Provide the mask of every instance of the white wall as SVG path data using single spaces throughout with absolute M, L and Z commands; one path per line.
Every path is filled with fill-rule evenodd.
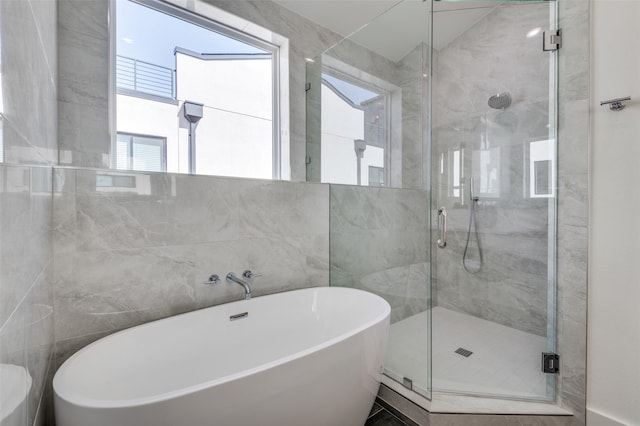
M 322 96 L 321 112 L 322 116 L 321 125 L 321 182 L 357 185 L 357 159 L 354 148 L 354 140 L 359 139 L 364 139 L 364 111 L 355 109 L 324 84 L 321 86 Z M 368 145 L 361 161 L 361 184 L 365 186 L 369 185 L 369 166 L 384 167 L 384 149 Z
M 174 173 L 188 170 L 188 161 L 186 170 L 180 168 L 180 154 L 178 148 L 179 139 L 178 118 L 178 106 L 173 104 L 159 102 L 143 98 L 117 94 L 117 131 L 121 132 L 167 138 L 167 172 Z M 188 160 L 188 151 L 181 156 Z
M 180 101 L 189 101 L 201 103 L 205 106 L 238 113 L 268 120 L 272 120 L 273 103 L 272 59 L 205 60 L 176 52 L 176 62 L 177 96 Z
M 354 139 L 364 139 L 364 112 L 355 109 L 324 84 L 320 87 L 322 91 L 321 116 L 321 182 L 352 184 L 357 184 L 356 161 L 356 156 L 354 148 Z
M 176 57 L 177 98 L 180 102 L 189 101 L 204 104 L 203 117 L 199 122 L 196 132 L 196 170 L 198 174 L 204 174 L 271 179 L 273 175 L 272 161 L 273 155 L 273 91 L 272 60 L 263 59 L 245 60 L 204 60 L 177 52 Z
M 591 68 L 592 94 L 591 98 L 592 118 L 591 203 L 588 327 L 587 409 L 589 426 L 640 425 L 640 137 L 640 36 L 637 31 L 640 20 L 640 0 L 592 0 L 592 55 Z M 600 101 L 629 95 L 633 98 L 624 111 L 614 112 L 599 105 Z

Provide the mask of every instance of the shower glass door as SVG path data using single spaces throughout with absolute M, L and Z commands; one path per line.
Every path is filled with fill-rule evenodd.
M 429 179 L 430 155 L 428 126 L 431 45 L 430 40 L 431 2 L 411 1 L 390 4 L 390 9 L 364 27 L 307 63 L 307 181 L 330 183 L 330 285 L 363 289 L 383 297 L 391 306 L 391 325 L 384 368 L 383 382 L 399 391 L 430 399 L 430 324 L 431 306 L 429 265 L 430 253 Z
M 383 15 L 307 63 L 307 180 L 330 183 L 330 284 L 364 289 L 385 298 L 391 305 L 391 326 L 382 382 L 420 404 L 437 392 L 543 401 L 554 399 L 555 377 L 540 370 L 542 354 L 555 352 L 556 142 L 556 52 L 543 50 L 543 34 L 557 29 L 555 1 L 403 1 L 393 4 Z M 442 234 L 446 216 L 448 233 Z
M 433 391 L 534 400 L 554 400 L 555 376 L 541 371 L 541 354 L 555 351 L 556 168 L 556 73 L 557 51 L 543 51 L 543 37 L 556 30 L 556 1 L 510 1 L 472 2 L 442 0 L 433 3 L 432 138 L 431 152 L 432 212 L 431 276 L 433 288 L 432 331 Z M 447 219 L 446 246 L 443 241 L 444 211 Z

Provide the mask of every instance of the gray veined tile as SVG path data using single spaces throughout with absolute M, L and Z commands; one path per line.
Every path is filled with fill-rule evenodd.
M 76 250 L 76 236 L 77 230 L 76 213 L 77 209 L 76 202 L 76 171 L 72 169 L 58 168 L 54 168 L 53 185 L 53 201 L 52 234 L 54 255 L 57 256 L 68 254 Z
M 37 30 L 39 34 L 43 50 L 46 56 L 48 67 L 52 82 L 56 85 L 57 81 L 57 6 L 58 4 L 56 0 L 29 0 L 31 8 L 35 21 Z
M 5 392 L 11 395 L 20 395 L 23 401 L 11 407 L 6 406 L 0 407 L 2 411 L 2 417 L 7 417 L 2 424 L 22 425 L 27 424 L 28 412 L 28 398 L 32 380 L 28 372 L 26 361 L 25 323 L 26 319 L 25 304 L 20 304 L 8 321 L 4 323 L 0 329 L 0 364 L 2 368 L 12 372 L 12 381 L 4 381 L 0 387 L 0 392 L 5 394 Z
M 54 340 L 53 293 L 52 268 L 51 263 L 39 278 L 32 288 L 25 302 L 26 315 L 25 330 L 25 348 L 26 364 L 32 379 L 31 391 L 27 402 L 28 412 L 28 424 L 33 424 L 46 386 L 47 372 L 52 355 Z
M 237 184 L 235 180 L 200 176 L 149 174 L 130 172 L 84 172 L 79 174 L 77 204 L 78 247 L 84 250 L 107 250 L 189 244 L 236 239 L 239 231 Z M 126 177 L 137 187 L 122 191 L 118 188 L 99 188 L 96 183 L 102 180 L 103 176 Z
M 239 299 L 243 297 L 243 289 L 235 284 L 225 282 L 226 273 L 235 272 L 238 276 L 248 269 L 261 276 L 255 279 L 251 284 L 253 295 L 258 296 L 288 290 L 318 286 L 325 286 L 329 284 L 328 254 L 328 235 L 321 234 L 313 236 L 277 238 L 253 238 L 199 245 L 195 253 L 196 276 L 195 289 L 195 297 L 198 307 L 204 307 Z M 216 285 L 203 284 L 211 274 L 218 274 L 222 282 Z
M 94 167 L 104 169 L 109 168 L 110 140 L 108 129 L 108 109 L 106 105 L 90 105 L 61 101 L 58 104 L 60 164 L 87 167 Z
M 360 187 L 344 185 L 331 185 L 330 203 L 331 215 L 331 233 L 336 234 L 358 230 L 380 230 L 384 229 L 415 230 L 426 229 L 427 218 L 424 212 L 427 205 L 426 192 L 418 190 Z
M 185 246 L 163 248 L 82 252 L 57 260 L 55 309 L 56 313 L 56 337 L 61 340 L 106 331 L 120 329 L 195 309 L 195 272 L 193 247 Z
M 23 138 L 10 138 L 5 141 L 5 161 L 38 164 L 53 164 L 56 160 L 55 150 L 57 134 L 56 127 L 56 101 L 57 97 L 55 83 L 50 68 L 34 14 L 29 1 L 4 1 L 2 6 L 1 20 L 3 57 L 12 59 L 3 63 L 3 114 L 14 129 Z
M 238 183 L 239 204 L 238 209 L 240 235 L 245 238 L 254 237 L 285 236 L 295 237 L 323 233 L 328 233 L 329 223 L 328 209 L 329 197 L 329 189 L 327 185 L 282 182 L 260 181 L 245 181 Z
M 109 2 L 101 0 L 57 0 L 59 13 L 58 24 L 61 29 L 65 31 L 77 32 L 82 35 L 97 38 L 108 39 L 108 18 Z
M 4 323 L 13 310 L 24 297 L 37 278 L 51 259 L 51 241 L 50 232 L 51 202 L 50 193 L 47 193 L 50 172 L 50 168 L 14 166 L 0 166 L 0 172 L 3 176 L 4 187 L 0 193 L 0 203 L 3 207 L 0 213 L 0 226 L 2 234 L 2 240 L 0 244 L 0 290 L 2 297 L 0 308 L 0 324 Z
M 100 38 L 84 35 L 79 32 L 68 30 L 62 27 L 59 33 L 60 42 L 59 57 L 60 68 L 58 84 L 59 100 L 63 102 L 94 107 L 106 107 L 108 98 L 109 57 L 105 54 L 108 50 L 109 43 L 107 38 Z M 81 9 L 85 4 L 89 5 L 97 2 L 90 0 L 88 1 L 74 1 L 74 5 Z M 62 6 L 69 2 L 62 2 Z M 77 65 L 82 62 L 82 66 Z M 99 2 L 104 4 L 108 2 Z

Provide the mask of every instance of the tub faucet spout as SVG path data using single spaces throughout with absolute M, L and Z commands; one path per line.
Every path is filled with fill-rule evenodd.
M 251 289 L 248 283 L 242 279 L 238 278 L 234 272 L 231 272 L 227 274 L 226 278 L 227 282 L 232 282 L 240 285 L 244 288 L 245 292 L 245 300 L 250 300 L 251 298 Z

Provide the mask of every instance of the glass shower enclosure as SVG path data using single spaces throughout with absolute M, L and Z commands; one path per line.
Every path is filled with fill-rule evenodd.
M 392 305 L 392 321 L 385 367 L 385 384 L 418 401 L 432 399 L 433 393 L 482 396 L 534 401 L 554 401 L 555 375 L 541 371 L 544 353 L 552 370 L 555 349 L 556 143 L 557 54 L 554 49 L 557 20 L 556 1 L 403 1 L 307 64 L 307 180 L 331 183 L 330 228 L 331 285 L 360 288 L 382 296 Z

